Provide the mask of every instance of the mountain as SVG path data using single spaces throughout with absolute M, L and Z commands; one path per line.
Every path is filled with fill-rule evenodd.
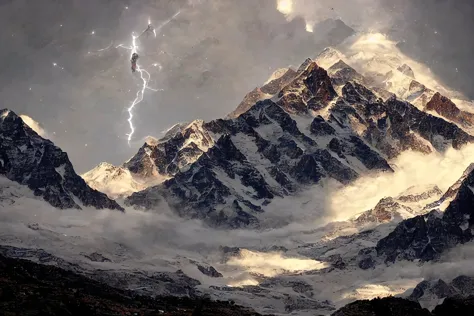
M 0 176 L 28 187 L 36 196 L 40 196 L 54 207 L 63 209 L 72 208 L 81 209 L 81 206 L 103 209 L 105 208 L 123 211 L 122 207 L 102 193 L 89 187 L 81 177 L 76 174 L 68 156 L 50 141 L 43 138 L 34 131 L 18 116 L 14 112 L 5 109 L 0 111 Z
M 426 105 L 426 110 L 432 111 L 445 118 L 458 124 L 462 127 L 467 128 L 472 128 L 474 124 L 474 114 L 464 111 L 460 110 L 453 101 L 437 92 L 433 96 L 430 101 Z
M 400 93 L 400 86 L 391 92 L 385 90 L 372 78 L 374 73 L 365 71 L 364 75 L 345 62 L 358 59 L 349 58 L 334 48 L 327 48 L 314 60 L 308 59 L 296 70 L 285 68 L 277 70 L 263 86 L 252 91 L 228 118 L 205 122 L 199 120 L 173 126 L 162 139 L 149 139 L 132 158 L 121 166 L 102 170 L 103 166 L 83 175 L 90 185 L 113 196 L 126 197 L 125 204 L 152 209 L 166 202 L 182 216 L 201 219 L 213 226 L 234 227 L 258 227 L 262 225 L 260 218 L 273 200 L 298 193 L 310 184 L 322 185 L 331 178 L 344 185 L 371 171 L 394 172 L 388 162 L 407 150 L 424 153 L 443 152 L 452 147 L 458 149 L 467 144 L 473 142 L 474 138 L 457 125 L 403 100 L 407 93 Z M 390 71 L 407 78 L 413 87 L 413 69 L 401 62 L 397 67 L 397 58 L 389 56 Z M 119 192 L 110 192 L 111 185 L 122 187 Z M 383 63 L 378 57 L 371 57 L 372 64 Z M 329 66 L 328 72 L 318 64 Z M 384 79 L 393 78 L 393 73 Z
M 332 74 L 341 75 L 334 79 L 314 61 L 308 59 L 295 72 L 291 72 L 281 89 L 269 99 L 259 101 L 237 117 L 217 120 L 209 122 L 196 121 L 153 143 L 148 142 L 123 166 L 133 173 L 166 177 L 163 182 L 132 194 L 126 200 L 126 204 L 151 209 L 166 201 L 183 216 L 202 219 L 214 226 L 243 227 L 260 225 L 259 217 L 273 199 L 293 194 L 310 184 L 323 184 L 322 179 L 333 179 L 342 184 L 347 184 L 371 170 L 393 172 L 388 162 L 408 149 L 426 154 L 433 152 L 443 152 L 450 148 L 460 149 L 464 145 L 472 142 L 474 138 L 454 124 L 429 114 L 394 96 L 385 101 L 359 82 L 364 82 L 363 77 L 341 61 L 332 67 Z M 278 80 L 288 74 L 289 70 L 272 81 Z M 340 95 L 334 87 L 334 81 L 339 85 Z
M 411 260 L 420 259 L 424 261 L 432 260 L 438 257 L 444 251 L 459 244 L 465 243 L 473 239 L 472 226 L 471 218 L 473 218 L 474 193 L 472 188 L 474 187 L 474 171 L 471 171 L 462 181 L 454 198 L 444 212 L 441 212 L 436 209 L 425 215 L 417 216 L 406 220 L 400 223 L 395 230 L 386 237 L 378 242 L 376 249 L 378 255 L 386 258 L 385 260 L 391 262 L 398 260 Z
M 278 93 L 283 87 L 296 77 L 297 73 L 296 71 L 290 68 L 276 70 L 265 85 L 259 88 L 256 88 L 246 95 L 242 101 L 233 112 L 228 115 L 228 118 L 236 118 L 250 109 L 253 105 L 259 101 L 270 98 L 274 95 Z
M 154 147 L 146 144 L 154 165 L 159 166 L 158 173 L 172 177 L 161 184 L 133 194 L 126 200 L 128 204 L 151 208 L 164 199 L 182 214 L 206 220 L 213 225 L 227 225 L 234 227 L 258 225 L 258 215 L 276 196 L 283 197 L 306 185 L 315 184 L 328 177 L 346 185 L 368 170 L 392 171 L 386 160 L 345 122 L 338 117 L 353 109 L 341 97 L 332 108 L 328 110 L 330 114 L 326 120 L 320 115 L 312 116 L 310 112 L 327 108 L 331 102 L 336 102 L 337 95 L 325 70 L 311 60 L 301 66 L 296 77 L 279 92 L 277 103 L 270 100 L 258 101 L 251 109 L 234 119 L 218 120 L 193 125 L 164 142 L 160 142 Z M 142 161 L 141 157 L 146 150 L 140 149 L 139 154 L 129 161 Z
M 410 218 L 421 213 L 425 210 L 425 206 L 431 202 L 438 201 L 443 193 L 436 185 L 425 187 L 411 187 L 404 191 L 397 198 L 389 197 L 383 198 L 374 208 L 359 215 L 355 220 L 358 224 L 371 222 L 374 223 L 382 223 L 400 221 L 404 219 Z
M 414 301 L 418 301 L 422 306 L 431 310 L 443 302 L 446 298 L 468 298 L 474 291 L 474 278 L 469 276 L 462 275 L 455 278 L 450 282 L 446 282 L 440 279 L 430 280 L 425 280 L 419 283 L 408 298 Z

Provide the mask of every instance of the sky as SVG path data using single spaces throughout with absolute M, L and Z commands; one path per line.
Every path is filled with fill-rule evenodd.
M 435 74 L 470 98 L 474 98 L 471 75 L 474 71 L 472 56 L 474 44 L 470 39 L 473 28 L 474 4 L 467 0 L 422 0 L 418 1 L 398 0 L 257 0 L 134 0 L 0 0 L 0 106 L 30 117 L 40 124 L 46 135 L 67 152 L 77 171 L 83 173 L 103 161 L 120 164 L 132 156 L 143 143 L 147 135 L 159 137 L 161 132 L 176 123 L 200 119 L 208 120 L 225 116 L 235 108 L 247 92 L 264 82 L 276 69 L 290 65 L 297 66 L 307 57 L 315 56 L 329 41 L 319 26 L 307 33 L 308 26 L 330 18 L 339 18 L 358 31 L 383 31 L 400 43 L 400 48 L 412 58 L 427 64 Z M 129 145 L 127 141 L 130 131 L 128 110 L 141 86 L 140 74 L 130 72 L 130 51 L 117 45 L 131 46 L 133 32 L 140 34 L 147 26 L 149 18 L 157 30 L 157 37 L 142 37 L 139 42 L 140 63 L 151 75 L 149 87 L 156 90 L 145 90 L 143 101 L 132 109 L 135 131 Z M 177 17 L 158 30 L 160 25 L 178 12 Z

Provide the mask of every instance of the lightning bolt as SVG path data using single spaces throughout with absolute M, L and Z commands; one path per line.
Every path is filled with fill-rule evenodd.
M 126 134 L 127 136 L 128 145 L 130 146 L 130 142 L 132 138 L 135 131 L 135 128 L 133 124 L 133 111 L 136 106 L 141 103 L 144 97 L 145 90 L 148 89 L 154 91 L 163 91 L 163 89 L 154 89 L 149 87 L 148 84 L 151 78 L 150 73 L 145 69 L 140 66 L 137 61 L 137 66 L 136 70 L 140 75 L 142 82 L 141 88 L 137 91 L 136 96 L 131 105 L 127 109 L 129 116 L 128 121 L 130 129 L 130 133 Z M 131 50 L 131 56 L 138 51 L 138 47 L 136 43 L 137 38 L 138 38 L 146 32 L 145 30 L 141 35 L 137 37 L 132 33 L 132 46 L 124 46 L 122 43 L 115 48 L 119 48 L 119 47 Z M 160 30 L 178 15 L 180 14 L 181 10 L 180 10 L 169 19 L 162 23 L 157 29 Z M 153 27 L 153 32 L 156 38 L 156 31 Z M 148 25 L 150 25 L 152 21 L 148 20 Z
M 128 120 L 130 131 L 127 135 L 127 140 L 129 145 L 135 131 L 135 128 L 133 124 L 133 109 L 143 100 L 145 91 L 147 89 L 154 91 L 158 91 L 160 90 L 148 87 L 148 84 L 151 78 L 150 74 L 147 70 L 143 68 L 137 63 L 137 67 L 136 70 L 140 75 L 142 82 L 141 88 L 137 91 L 136 96 L 132 103 L 127 109 L 129 116 Z M 127 47 L 122 44 L 118 45 L 117 48 L 120 47 L 125 48 L 131 50 L 131 55 L 138 52 L 138 46 L 136 43 L 136 39 L 139 38 L 132 33 L 132 45 Z

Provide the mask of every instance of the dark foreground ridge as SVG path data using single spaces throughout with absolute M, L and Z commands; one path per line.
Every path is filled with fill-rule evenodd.
M 201 316 L 208 315 L 239 316 L 259 316 L 259 314 L 250 309 L 238 306 L 230 302 L 211 301 L 207 299 L 199 299 L 168 297 L 153 298 L 135 295 L 131 292 L 116 289 L 72 272 L 55 267 L 38 264 L 27 260 L 6 258 L 0 255 L 0 314 L 5 316 L 16 315 L 40 315 L 44 316 L 53 315 L 135 315 L 139 316 L 152 315 L 186 315 Z
M 362 300 L 351 303 L 345 306 L 334 313 L 330 316 L 455 316 L 474 315 L 474 296 L 466 298 L 446 298 L 441 305 L 438 306 L 431 312 L 421 307 L 419 303 L 405 299 L 393 297 L 388 297 L 382 299 L 378 298 L 371 300 Z

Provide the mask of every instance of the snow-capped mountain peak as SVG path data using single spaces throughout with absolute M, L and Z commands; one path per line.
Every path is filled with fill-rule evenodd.
M 106 194 L 111 198 L 115 199 L 128 196 L 134 192 L 144 189 L 146 186 L 136 181 L 130 171 L 126 168 L 115 166 L 106 162 L 102 162 L 95 168 L 81 175 L 83 179 L 87 182 L 89 186 Z

